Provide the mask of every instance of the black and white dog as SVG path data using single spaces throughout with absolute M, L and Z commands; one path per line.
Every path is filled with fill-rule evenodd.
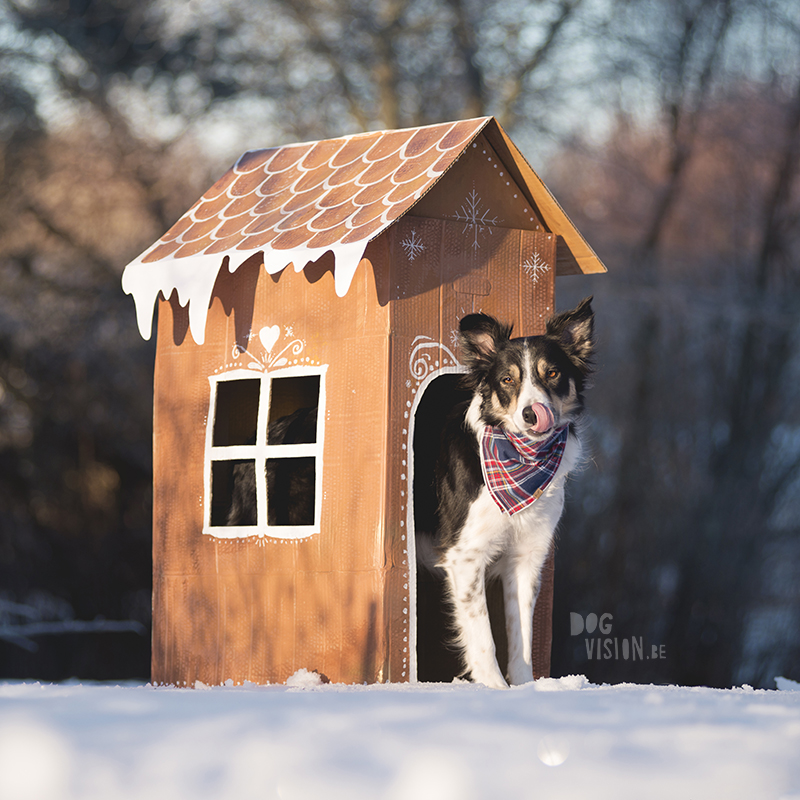
M 472 394 L 472 399 L 458 407 L 445 427 L 436 473 L 438 500 L 438 567 L 444 570 L 452 609 L 457 644 L 472 680 L 494 688 L 508 685 L 497 664 L 484 587 L 488 577 L 502 579 L 508 643 L 508 680 L 512 685 L 532 681 L 532 620 L 542 567 L 548 554 L 563 507 L 565 478 L 581 462 L 582 446 L 578 423 L 583 411 L 583 389 L 591 367 L 594 320 L 590 297 L 573 309 L 548 320 L 545 335 L 511 339 L 511 328 L 484 314 L 471 314 L 460 321 L 460 348 L 468 370 L 462 383 Z

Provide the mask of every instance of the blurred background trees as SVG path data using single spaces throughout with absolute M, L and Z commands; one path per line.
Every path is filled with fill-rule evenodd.
M 791 0 L 272 0 L 136 0 L 0 0 L 0 677 L 148 677 L 150 572 L 150 462 L 152 345 L 139 339 L 132 304 L 118 286 L 123 266 L 161 234 L 244 149 L 486 114 L 497 115 L 609 267 L 609 276 L 559 280 L 559 307 L 595 293 L 600 341 L 596 384 L 590 396 L 593 460 L 574 484 L 558 547 L 553 674 L 584 672 L 591 680 L 771 685 L 777 673 L 800 680 L 800 363 L 798 359 L 800 153 L 800 24 Z M 570 636 L 569 613 L 613 614 L 613 636 L 664 646 L 663 660 L 587 659 L 586 636 Z M 60 635 L 35 635 L 34 623 L 62 622 Z M 102 632 L 104 619 L 131 622 L 126 633 Z M 76 632 L 75 620 L 95 622 L 96 633 Z

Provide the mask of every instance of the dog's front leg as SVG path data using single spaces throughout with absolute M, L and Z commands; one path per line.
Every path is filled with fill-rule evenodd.
M 508 646 L 508 679 L 513 686 L 533 681 L 532 664 L 532 627 L 533 611 L 539 588 L 538 571 L 529 559 L 522 559 L 508 557 L 503 564 L 502 577 Z
M 508 677 L 511 684 L 516 685 L 532 681 L 532 638 L 533 614 L 541 583 L 541 571 L 548 554 L 552 535 L 530 543 L 516 552 L 505 555 L 500 564 L 503 584 L 509 659 L 508 664 Z
M 457 644 L 462 650 L 464 660 L 473 680 L 493 688 L 506 688 L 507 684 L 497 664 L 494 641 L 492 635 L 485 593 L 485 566 L 483 553 L 473 550 L 461 550 L 456 547 L 449 551 L 442 564 L 447 575 L 457 632 Z

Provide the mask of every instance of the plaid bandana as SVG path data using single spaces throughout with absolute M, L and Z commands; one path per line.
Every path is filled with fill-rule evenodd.
M 532 442 L 529 438 L 486 425 L 481 440 L 481 463 L 484 480 L 492 497 L 501 510 L 511 515 L 527 507 L 540 497 L 552 480 L 561 462 L 568 435 L 568 426 L 559 429 L 548 439 L 542 442 Z

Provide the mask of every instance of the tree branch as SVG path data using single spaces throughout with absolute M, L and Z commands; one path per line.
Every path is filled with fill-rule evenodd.
M 369 126 L 369 118 L 365 112 L 356 88 L 343 68 L 345 62 L 332 46 L 325 36 L 316 19 L 316 9 L 313 5 L 301 0 L 277 0 L 284 9 L 289 12 L 300 25 L 305 28 L 309 36 L 309 48 L 326 59 L 341 89 L 351 114 L 361 130 L 367 130 Z
M 514 75 L 508 78 L 505 85 L 504 96 L 497 112 L 498 121 L 505 127 L 510 127 L 515 121 L 515 107 L 522 93 L 526 79 L 540 67 L 554 47 L 561 31 L 564 26 L 584 0 L 562 0 L 558 15 L 551 22 L 541 43 L 524 63 L 519 66 Z
M 468 13 L 463 0 L 448 0 L 455 18 L 455 23 L 453 31 L 456 46 L 460 54 L 467 78 L 467 95 L 463 104 L 464 116 L 469 117 L 476 117 L 481 116 L 485 113 L 486 101 L 486 90 L 485 77 L 478 60 L 478 45 L 475 26 L 468 17 Z

